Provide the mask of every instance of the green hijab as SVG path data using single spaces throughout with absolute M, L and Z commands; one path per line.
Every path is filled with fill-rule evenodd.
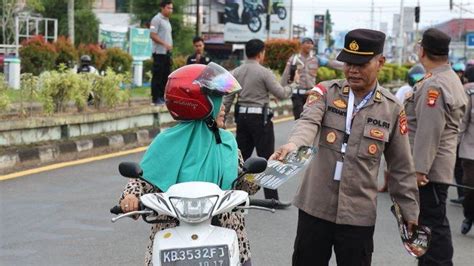
M 171 185 L 179 183 L 194 181 L 202 181 L 214 183 L 220 186 L 224 190 L 231 189 L 232 182 L 237 178 L 238 170 L 238 150 L 235 138 L 231 132 L 221 129 L 219 131 L 222 143 L 217 144 L 215 135 L 208 127 L 203 119 L 194 121 L 182 122 L 171 128 L 167 129 L 158 135 L 153 141 L 146 152 L 141 162 L 141 167 L 143 170 L 143 178 L 150 182 L 165 193 Z M 213 106 L 212 116 L 216 118 L 219 113 L 222 101 L 222 97 L 218 96 L 210 96 Z

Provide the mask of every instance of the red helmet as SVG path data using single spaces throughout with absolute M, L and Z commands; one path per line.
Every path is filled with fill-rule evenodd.
M 220 66 L 214 63 L 210 63 L 209 65 L 195 64 L 184 66 L 176 70 L 169 75 L 165 90 L 165 97 L 166 105 L 172 117 L 176 120 L 199 120 L 207 118 L 211 113 L 213 109 L 212 103 L 207 94 L 213 94 L 222 96 L 235 93 L 241 90 L 240 86 L 233 76 L 226 70 Z

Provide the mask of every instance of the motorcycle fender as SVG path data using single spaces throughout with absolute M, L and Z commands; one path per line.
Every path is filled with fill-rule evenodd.
M 230 261 L 230 265 L 239 265 L 239 250 L 237 234 L 234 230 L 215 226 L 209 225 L 204 228 L 202 227 L 189 226 L 172 228 L 163 230 L 156 233 L 153 243 L 152 257 L 153 265 L 160 265 L 160 255 L 162 250 L 206 246 L 227 245 L 229 249 Z

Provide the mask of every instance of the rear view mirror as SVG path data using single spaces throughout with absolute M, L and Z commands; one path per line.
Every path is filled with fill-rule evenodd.
M 253 174 L 262 172 L 266 169 L 267 165 L 267 160 L 261 157 L 251 157 L 246 160 L 243 165 L 243 172 L 246 173 L 253 173 Z
M 129 178 L 140 178 L 141 180 L 143 172 L 141 168 L 138 163 L 132 162 L 123 162 L 119 164 L 119 171 L 122 176 Z

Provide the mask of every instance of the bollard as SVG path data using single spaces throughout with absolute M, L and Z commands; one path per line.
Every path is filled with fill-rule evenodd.
M 134 60 L 133 63 L 133 84 L 138 87 L 142 86 L 142 82 L 143 66 L 143 62 L 140 60 Z

